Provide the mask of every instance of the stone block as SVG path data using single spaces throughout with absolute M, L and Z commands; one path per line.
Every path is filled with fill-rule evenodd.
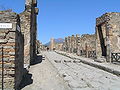
M 10 52 L 7 54 L 11 55 L 15 55 L 15 52 Z
M 9 39 L 8 42 L 10 43 L 14 43 L 15 41 L 15 39 Z
M 0 44 L 4 44 L 8 42 L 6 39 L 0 39 Z

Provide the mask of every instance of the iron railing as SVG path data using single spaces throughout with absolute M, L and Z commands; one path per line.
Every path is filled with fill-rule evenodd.
M 96 56 L 96 51 L 88 51 L 88 58 L 95 58 Z
M 120 62 L 120 53 L 111 53 L 111 62 Z

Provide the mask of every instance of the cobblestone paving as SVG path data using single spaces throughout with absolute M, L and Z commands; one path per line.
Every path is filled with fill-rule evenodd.
M 58 72 L 61 77 L 63 77 L 63 78 L 73 90 L 119 90 L 120 88 L 120 77 L 117 76 L 112 74 L 96 68 L 90 66 L 82 63 L 77 60 L 71 59 L 67 57 L 60 55 L 54 52 L 43 52 L 43 53 L 48 60 L 52 63 L 55 68 L 57 68 Z
M 33 80 L 26 79 L 22 81 L 26 81 L 24 82 L 23 83 L 27 82 L 25 83 L 29 83 L 29 85 L 27 85 L 23 88 L 21 89 L 24 90 L 72 90 L 65 81 L 61 78 L 57 72 L 56 68 L 54 68 L 54 66 L 50 63 L 48 59 L 44 58 L 46 59 L 44 60 L 40 63 L 36 63 L 36 64 L 30 67 L 29 75 L 28 76 L 32 75 L 31 78 Z M 34 81 L 30 83 L 29 82 L 29 81 Z

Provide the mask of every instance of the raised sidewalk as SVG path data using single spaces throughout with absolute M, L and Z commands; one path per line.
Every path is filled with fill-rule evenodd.
M 105 63 L 95 62 L 96 61 L 90 58 L 87 58 L 79 56 L 75 55 L 77 54 L 67 53 L 62 51 L 58 51 L 56 50 L 55 52 L 62 55 L 66 56 L 73 59 L 80 60 L 80 62 L 85 63 L 83 64 L 88 64 L 89 65 L 103 70 L 118 76 L 120 76 L 120 65 L 118 65 L 110 63 L 104 62 Z

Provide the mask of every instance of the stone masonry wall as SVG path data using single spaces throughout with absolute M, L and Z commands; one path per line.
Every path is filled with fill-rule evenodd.
M 25 63 L 28 67 L 30 64 L 30 38 L 31 40 L 30 35 L 30 26 L 31 28 L 30 24 L 31 26 L 30 22 L 31 24 L 30 19 L 31 17 L 30 12 L 24 11 L 24 12 L 20 14 L 21 26 L 21 30 L 24 35 L 24 65 Z
M 65 41 L 63 45 L 64 45 L 63 48 L 64 46 L 64 50 L 70 53 L 76 53 L 77 55 L 81 55 L 87 57 L 91 56 L 89 57 L 94 56 L 95 58 L 95 42 L 96 36 L 94 35 L 85 34 L 81 36 L 77 34 L 76 36 L 72 35 L 71 37 L 69 36 L 65 38 Z M 93 54 L 94 55 L 89 55 L 89 54 Z
M 37 5 L 37 4 L 36 0 L 26 0 L 26 2 L 25 11 L 20 14 L 21 26 L 22 33 L 24 34 L 24 63 L 28 66 L 30 66 L 30 63 L 34 62 L 34 60 L 36 56 L 36 43 L 37 29 L 37 19 L 38 9 L 34 7 L 38 6 Z
M 120 13 L 116 13 L 112 12 L 113 13 L 107 13 L 96 19 L 96 37 L 97 35 L 96 41 L 96 45 L 97 57 L 105 56 L 107 59 L 107 61 L 110 61 L 111 57 L 111 53 L 120 53 Z M 100 43 L 102 42 L 104 41 L 104 45 Z M 101 30 L 102 34 L 101 36 L 100 32 Z M 102 36 L 103 40 L 101 38 Z M 105 52 L 106 54 L 106 55 L 104 54 Z M 105 51 L 104 49 L 105 46 Z
M 20 27 L 20 23 L 19 16 L 15 13 L 8 11 L 0 11 L 0 23 L 10 23 L 12 24 L 12 28 L 0 28 L 0 48 L 4 47 L 3 48 L 3 52 L 4 68 L 4 89 L 13 90 L 13 89 L 17 89 L 19 86 L 20 82 L 22 78 L 23 72 L 22 74 L 23 70 L 23 63 L 24 65 L 23 60 L 24 56 L 23 55 L 24 51 L 23 53 L 23 35 L 21 34 Z M 2 78 L 2 53 L 2 49 L 0 49 L 0 79 L 3 79 Z M 0 87 L 1 89 L 2 84 L 1 80 L 0 81 Z
M 88 54 L 93 54 L 93 58 L 94 57 L 95 57 L 95 38 L 96 38 L 94 34 L 93 35 L 85 34 L 86 35 L 82 35 L 80 39 L 80 50 L 83 51 L 79 53 L 82 55 L 82 52 L 85 53 L 86 58 L 87 57 L 92 56 Z M 94 52 L 94 53 L 93 53 L 93 52 Z

